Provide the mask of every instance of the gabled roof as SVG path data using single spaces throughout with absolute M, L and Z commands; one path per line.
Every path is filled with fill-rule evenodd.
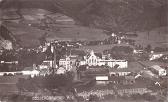
M 165 70 L 158 65 L 154 65 L 149 68 L 152 68 L 158 71 L 161 70 Z
M 92 50 L 91 52 L 86 54 L 87 59 L 88 58 L 92 55 L 95 55 L 97 57 L 102 58 L 102 54 L 100 53 L 96 53 Z

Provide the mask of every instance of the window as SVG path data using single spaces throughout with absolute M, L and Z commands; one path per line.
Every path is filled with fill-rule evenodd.
M 97 62 L 95 58 L 95 64 Z

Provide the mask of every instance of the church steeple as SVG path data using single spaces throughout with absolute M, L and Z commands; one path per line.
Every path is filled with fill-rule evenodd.
M 91 50 L 90 55 L 95 55 L 93 50 Z

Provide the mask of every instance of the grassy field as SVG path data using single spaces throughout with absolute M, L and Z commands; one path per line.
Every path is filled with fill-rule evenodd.
M 46 33 L 47 33 L 47 40 L 83 40 L 99 40 L 107 38 L 107 35 L 102 31 L 104 30 L 99 29 L 86 27 L 74 24 L 68 24 L 70 25 L 64 24 L 60 24 L 58 23 L 52 24 L 51 30 L 49 31 L 45 30 L 41 30 L 35 27 L 30 26 L 23 24 L 17 23 L 11 22 L 13 23 L 6 23 L 6 25 L 11 32 L 19 39 L 20 39 L 21 45 L 26 46 L 38 46 L 39 44 L 39 38 Z M 31 21 L 25 21 L 30 23 L 34 21 L 35 23 L 39 16 L 38 14 L 43 14 L 43 12 L 45 16 L 46 12 L 43 11 L 38 9 L 32 10 L 32 8 L 29 12 L 29 10 L 24 10 L 23 16 L 24 15 L 29 18 L 33 20 Z M 60 29 L 58 30 L 53 30 L 55 29 Z M 37 10 L 37 14 L 35 13 Z M 63 17 L 62 19 L 64 19 Z
M 149 36 L 148 37 L 148 32 L 137 32 L 138 36 L 137 38 L 130 38 L 136 40 L 136 43 L 139 44 L 143 45 L 145 47 L 149 44 L 153 46 L 154 47 L 159 47 L 157 46 L 162 47 L 168 47 L 168 27 L 160 27 L 162 28 L 157 28 L 152 30 L 149 32 Z
M 19 78 L 27 78 L 27 76 L 0 76 L 0 95 L 8 94 L 13 93 L 17 93 L 18 91 L 18 87 L 17 89 L 16 83 L 17 83 Z
M 40 37 L 45 33 L 49 34 L 48 35 L 47 40 L 55 40 L 53 39 L 60 40 L 77 40 L 75 39 L 82 40 L 99 40 L 107 38 L 106 34 L 100 29 L 86 27 L 73 24 L 68 25 L 66 24 L 56 24 L 52 25 L 52 29 L 60 29 L 58 30 L 48 31 L 44 30 L 40 30 L 34 27 L 33 27 L 26 25 L 14 23 L 7 23 L 7 25 L 9 29 L 16 37 L 20 39 L 22 45 L 25 46 L 38 46 L 39 44 L 39 37 Z M 162 28 L 157 28 L 150 31 L 149 36 L 147 31 L 141 32 L 137 32 L 138 36 L 137 38 L 129 38 L 136 40 L 136 43 L 139 44 L 143 45 L 144 47 L 148 45 L 149 44 L 153 46 L 154 47 L 158 46 L 163 47 L 167 47 L 168 45 L 168 27 L 160 27 Z M 41 9 L 30 9 L 32 10 L 26 9 L 28 10 L 24 9 L 23 10 L 22 14 L 27 16 L 25 17 L 29 17 L 37 21 L 38 17 L 42 17 L 43 19 L 43 17 L 39 15 L 43 15 L 50 14 L 51 12 Z M 96 49 L 98 48 L 93 47 Z M 68 1 L 70 2 L 72 0 Z M 77 1 L 79 0 L 75 0 Z

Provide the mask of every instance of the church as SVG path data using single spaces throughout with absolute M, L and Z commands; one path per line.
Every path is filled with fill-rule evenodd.
M 94 66 L 107 66 L 111 68 L 127 68 L 128 66 L 128 61 L 124 60 L 119 60 L 113 59 L 108 55 L 104 55 L 96 53 L 92 50 L 91 52 L 84 56 L 82 60 L 79 61 L 79 65 L 83 65 Z

